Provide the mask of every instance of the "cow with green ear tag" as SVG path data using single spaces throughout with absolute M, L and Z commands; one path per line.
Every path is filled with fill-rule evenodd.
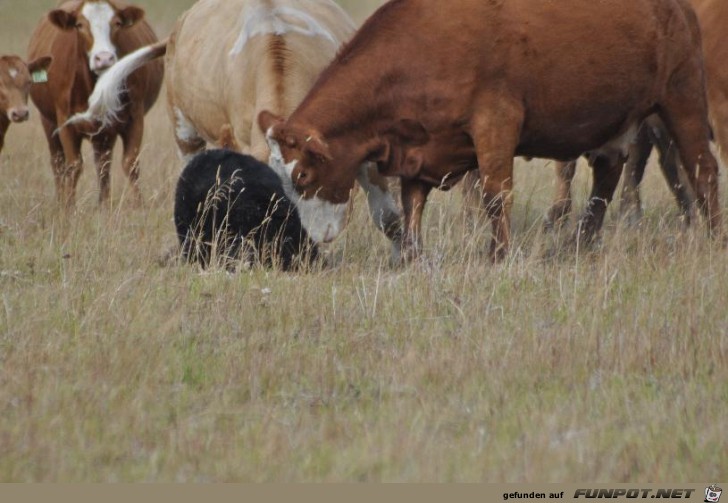
M 2 55 L 0 59 L 0 153 L 3 148 L 6 133 L 11 123 L 19 123 L 28 120 L 30 113 L 28 105 L 28 96 L 33 82 L 43 81 L 47 76 L 46 70 L 52 59 L 47 56 L 40 57 L 28 63 L 18 56 L 12 55 Z

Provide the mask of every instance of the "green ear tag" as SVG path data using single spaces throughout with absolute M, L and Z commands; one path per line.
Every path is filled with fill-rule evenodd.
M 41 70 L 37 70 L 32 73 L 31 78 L 33 83 L 43 83 L 48 82 L 48 75 L 47 70 L 43 69 L 39 69 Z

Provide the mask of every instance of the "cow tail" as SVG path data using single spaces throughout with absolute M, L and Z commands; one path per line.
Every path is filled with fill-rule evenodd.
M 75 115 L 60 127 L 81 122 L 95 122 L 99 124 L 99 131 L 116 121 L 123 106 L 121 98 L 123 93 L 126 79 L 138 68 L 166 54 L 168 38 L 155 44 L 141 48 L 125 56 L 108 69 L 98 80 L 88 101 L 89 105 L 87 111 Z

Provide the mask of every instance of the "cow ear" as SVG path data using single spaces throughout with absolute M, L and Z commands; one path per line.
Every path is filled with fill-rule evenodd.
M 390 134 L 394 134 L 402 142 L 409 145 L 418 146 L 426 144 L 429 140 L 429 135 L 423 125 L 418 121 L 407 119 L 401 119 L 389 130 Z
M 319 160 L 326 161 L 331 161 L 332 157 L 328 146 L 317 134 L 313 134 L 306 137 L 303 144 L 303 151 Z
M 390 158 L 391 152 L 391 146 L 389 141 L 384 140 L 380 140 L 372 145 L 367 149 L 368 154 L 367 155 L 366 160 L 371 162 L 380 163 L 388 162 Z
M 122 22 L 122 26 L 127 27 L 131 27 L 135 24 L 143 19 L 146 12 L 141 8 L 134 6 L 129 6 L 122 9 L 117 13 Z
M 260 129 L 263 133 L 267 135 L 270 130 L 276 126 L 282 125 L 284 122 L 283 118 L 272 113 L 266 110 L 259 112 L 258 119 L 258 125 Z
M 77 17 L 73 13 L 66 11 L 62 9 L 56 9 L 49 12 L 48 17 L 51 23 L 57 27 L 63 30 L 69 30 L 74 29 L 77 23 Z
M 28 63 L 27 64 L 28 69 L 31 74 L 36 72 L 45 70 L 47 71 L 53 59 L 51 56 L 42 56 Z

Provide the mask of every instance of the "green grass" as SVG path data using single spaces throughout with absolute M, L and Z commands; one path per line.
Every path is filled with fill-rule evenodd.
M 486 258 L 489 230 L 463 216 L 460 191 L 432 194 L 425 219 L 426 261 L 398 270 L 389 267 L 388 245 L 367 219 L 364 199 L 358 195 L 350 228 L 330 248 L 336 267 L 306 275 L 256 269 L 235 275 L 187 266 L 161 266 L 158 260 L 175 240 L 172 218 L 172 196 L 179 167 L 162 99 L 149 116 L 141 178 L 146 207 L 132 210 L 124 204 L 125 179 L 116 165 L 112 177 L 112 208 L 97 210 L 95 169 L 89 164 L 81 180 L 77 213 L 67 222 L 58 214 L 44 138 L 37 120 L 11 128 L 0 165 L 0 481 L 229 481 L 366 481 L 636 482 L 718 480 L 728 466 L 728 296 L 726 251 L 706 239 L 704 225 L 681 234 L 675 206 L 655 166 L 648 170 L 644 193 L 646 215 L 640 230 L 623 229 L 610 212 L 601 248 L 591 253 L 563 253 L 543 258 L 569 231 L 550 237 L 539 230 L 553 187 L 553 170 L 545 162 L 517 162 L 513 252 L 503 264 L 491 265 Z M 166 3 L 149 1 L 149 8 L 169 26 L 176 15 Z M 584 203 L 589 170 L 581 168 L 577 182 L 577 202 Z

